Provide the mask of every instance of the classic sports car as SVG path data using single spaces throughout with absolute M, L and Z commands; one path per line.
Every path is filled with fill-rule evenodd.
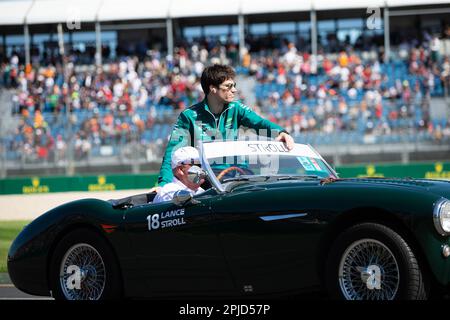
M 324 288 L 332 298 L 349 299 L 424 299 L 447 292 L 450 284 L 450 182 L 421 179 L 340 178 L 326 162 L 311 146 L 298 144 L 290 151 L 279 141 L 233 141 L 200 143 L 201 168 L 192 174 L 207 176 L 209 186 L 204 192 L 193 197 L 186 191 L 177 192 L 172 201 L 151 204 L 155 193 L 136 195 L 123 199 L 105 201 L 94 199 L 83 199 L 62 205 L 43 214 L 26 227 L 15 240 L 9 251 L 8 270 L 13 283 L 21 290 L 34 295 L 51 295 L 58 299 L 107 299 L 124 297 L 211 296 L 222 297 L 289 293 Z

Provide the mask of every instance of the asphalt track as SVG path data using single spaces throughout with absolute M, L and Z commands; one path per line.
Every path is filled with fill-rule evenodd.
M 47 301 L 55 300 L 50 297 L 37 296 L 29 295 L 23 292 L 16 288 L 11 284 L 0 284 L 0 301 L 17 300 L 33 300 L 40 301 L 38 300 Z M 326 298 L 323 294 L 316 292 L 307 293 L 296 295 L 289 299 L 306 300 L 326 300 Z
M 11 282 L 7 273 L 0 273 L 0 301 L 9 300 L 54 300 L 50 297 L 35 296 L 27 294 L 21 291 L 14 286 Z
M 0 273 L 0 301 L 15 300 L 43 300 L 41 301 L 50 300 L 55 300 L 50 297 L 36 296 L 30 295 L 23 292 L 18 289 L 12 284 L 7 274 Z M 290 297 L 290 299 L 303 300 L 326 300 L 327 298 L 323 293 L 317 292 L 309 292 L 311 293 L 296 294 Z
M 10 284 L 0 284 L 0 301 L 11 300 L 54 300 L 54 299 L 50 297 L 46 297 L 36 296 L 29 295 L 21 291 L 14 287 L 14 285 Z

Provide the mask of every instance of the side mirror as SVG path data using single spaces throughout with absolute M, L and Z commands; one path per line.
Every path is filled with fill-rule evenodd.
M 175 192 L 173 199 L 174 204 L 178 206 L 182 206 L 186 204 L 187 202 L 191 201 L 193 197 L 192 196 L 190 192 L 186 190 L 180 190 Z

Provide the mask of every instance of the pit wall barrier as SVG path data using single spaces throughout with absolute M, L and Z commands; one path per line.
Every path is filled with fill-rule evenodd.
M 156 185 L 158 174 L 154 173 L 147 173 L 145 174 L 96 175 L 94 176 L 44 176 L 9 178 L 0 180 L 0 195 L 15 194 L 32 194 L 58 192 L 87 191 L 108 191 L 134 189 L 149 189 Z M 341 178 L 361 177 L 410 178 L 443 179 L 450 180 L 450 162 L 426 162 L 428 163 L 396 164 L 378 164 L 339 166 L 334 168 Z

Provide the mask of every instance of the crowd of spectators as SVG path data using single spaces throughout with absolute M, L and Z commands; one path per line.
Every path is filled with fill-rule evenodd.
M 300 50 L 290 41 L 282 41 L 279 48 L 254 52 L 246 51 L 240 64 L 237 44 L 230 42 L 200 42 L 175 48 L 174 56 L 163 56 L 159 51 L 149 50 L 144 59 L 133 56 L 124 57 L 98 67 L 93 65 L 77 66 L 69 55 L 63 63 L 35 66 L 23 66 L 15 54 L 0 65 L 0 85 L 14 89 L 12 113 L 21 118 L 7 139 L 8 149 L 32 159 L 64 159 L 69 143 L 74 143 L 75 159 L 86 159 L 92 150 L 107 145 L 122 145 L 135 141 L 145 147 L 153 143 L 148 137 L 157 137 L 157 144 L 163 144 L 166 136 L 147 134 L 153 130 L 170 127 L 180 111 L 203 98 L 199 77 L 207 64 L 222 63 L 235 65 L 238 72 L 252 77 L 256 82 L 255 92 L 256 104 L 252 106 L 258 113 L 281 125 L 298 137 L 307 132 L 319 132 L 330 135 L 340 132 L 358 132 L 359 136 L 370 135 L 382 136 L 397 132 L 426 132 L 436 140 L 450 136 L 450 121 L 446 119 L 430 119 L 430 96 L 442 96 L 450 80 L 450 57 L 439 55 L 439 38 L 431 37 L 428 43 L 410 47 L 405 43 L 400 46 L 398 59 L 386 65 L 380 52 L 356 52 L 349 48 L 336 54 L 319 53 L 316 57 Z M 245 99 L 241 91 L 240 98 Z
M 351 51 L 343 51 L 334 55 L 320 54 L 315 58 L 308 53 L 299 52 L 291 43 L 284 52 L 274 52 L 268 56 L 261 56 L 251 62 L 250 69 L 258 82 L 257 90 L 258 106 L 274 121 L 281 119 L 281 125 L 298 134 L 307 131 L 321 131 L 328 134 L 344 131 L 356 130 L 361 134 L 387 135 L 396 132 L 400 133 L 407 132 L 427 131 L 439 139 L 443 134 L 448 135 L 450 124 L 447 118 L 430 118 L 430 96 L 444 96 L 450 77 L 450 64 L 449 57 L 440 57 L 438 53 L 423 47 L 411 49 L 405 60 L 400 60 L 387 64 L 380 61 L 379 57 L 363 56 Z
M 1 75 L 4 85 L 16 89 L 13 99 L 13 114 L 20 116 L 20 120 L 9 140 L 9 150 L 18 151 L 26 157 L 33 159 L 44 159 L 49 157 L 51 149 L 55 158 L 62 158 L 66 146 L 62 146 L 72 135 L 75 149 L 74 159 L 85 159 L 92 147 L 113 144 L 123 144 L 140 137 L 145 130 L 151 130 L 156 122 L 171 123 L 177 112 L 201 99 L 202 92 L 199 78 L 209 54 L 205 49 L 196 51 L 193 47 L 192 55 L 198 54 L 196 61 L 189 59 L 185 50 L 180 47 L 174 57 L 162 58 L 158 51 L 150 51 L 144 62 L 135 57 L 128 57 L 98 68 L 91 66 L 77 68 L 72 61 L 67 61 L 65 75 L 61 64 L 44 66 L 37 68 L 27 68 L 19 64 L 17 55 L 13 55 L 8 63 L 3 63 L 1 67 Z M 161 110 L 167 110 L 162 117 L 157 117 Z M 69 105 L 70 113 L 67 113 L 66 105 Z M 141 141 L 145 144 L 151 141 Z

